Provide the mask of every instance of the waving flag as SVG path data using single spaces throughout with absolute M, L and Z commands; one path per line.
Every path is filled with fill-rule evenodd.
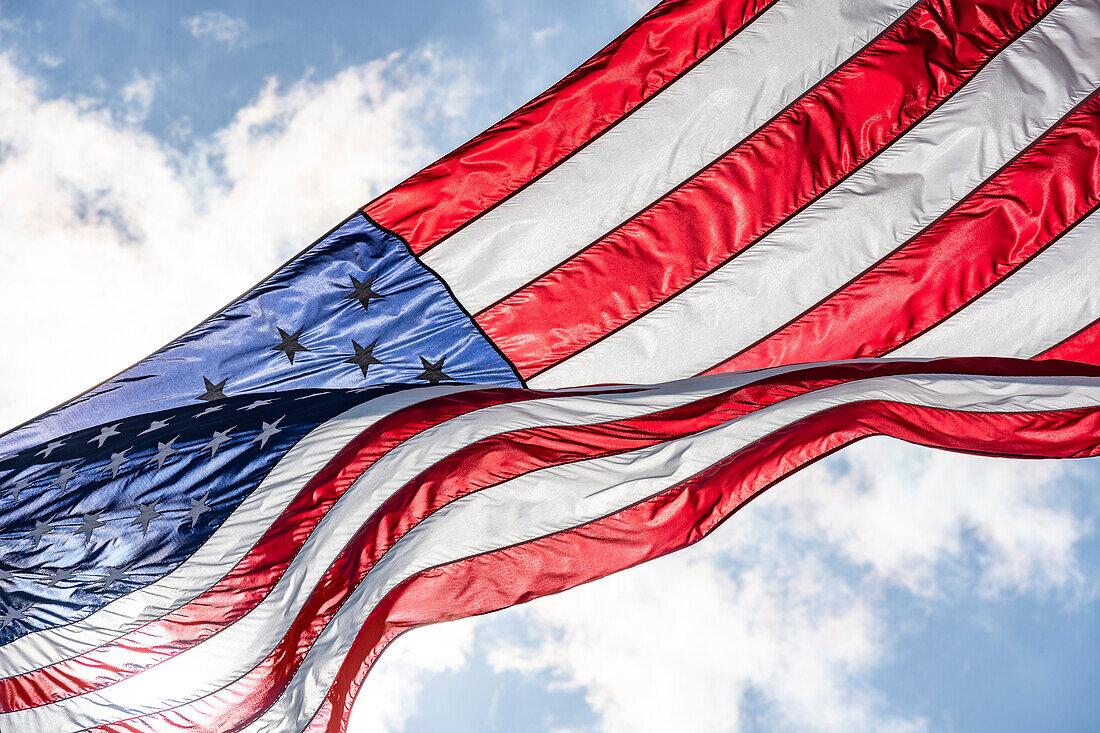
M 372 202 L 226 308 L 140 363 L 0 438 L 0 731 L 343 730 L 354 694 L 385 645 L 406 629 L 504 607 L 579 584 L 692 544 L 760 492 L 814 459 L 876 433 L 952 450 L 1010 456 L 1074 457 L 1100 454 L 1100 385 L 1096 242 L 1100 183 L 1100 6 L 1092 0 L 858 0 L 669 0 L 556 86 L 489 130 Z

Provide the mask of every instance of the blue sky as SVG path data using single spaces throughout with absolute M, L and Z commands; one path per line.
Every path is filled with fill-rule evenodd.
M 321 7 L 293 2 L 168 3 L 0 2 L 0 407 L 0 426 L 9 427 L 133 362 L 198 321 L 351 211 L 440 153 L 471 136 L 562 76 L 636 17 L 640 4 L 629 0 L 334 2 Z M 755 502 L 695 548 L 585 587 L 498 614 L 409 633 L 384 654 L 353 713 L 358 731 L 484 731 L 1029 730 L 1093 730 L 1100 713 L 1099 495 L 1097 462 L 1017 462 L 938 453 L 871 439 L 806 470 Z
M 496 120 L 559 78 L 624 28 L 635 15 L 630 3 L 535 2 L 343 2 L 308 4 L 287 1 L 222 3 L 48 2 L 3 3 L 8 43 L 17 45 L 27 69 L 49 85 L 49 94 L 102 96 L 117 113 L 127 111 L 111 94 L 142 78 L 156 78 L 156 96 L 141 124 L 157 136 L 170 136 L 186 128 L 195 136 L 209 135 L 228 123 L 238 109 L 249 104 L 270 76 L 289 81 L 305 78 L 324 79 L 348 67 L 429 45 L 453 58 L 470 61 L 485 92 L 467 112 L 470 126 L 459 130 L 434 130 L 433 141 L 441 145 L 461 143 L 470 133 Z M 512 43 L 518 38 L 535 41 L 536 53 Z

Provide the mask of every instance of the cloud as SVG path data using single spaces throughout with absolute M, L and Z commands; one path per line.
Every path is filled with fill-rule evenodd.
M 417 699 L 426 682 L 435 675 L 462 669 L 473 649 L 477 621 L 472 618 L 423 628 L 398 638 L 387 648 L 370 674 L 369 680 L 356 699 L 349 722 L 349 730 L 355 733 L 398 733 L 417 710 Z
M 3 15 L 3 9 L 0 7 L 0 39 L 4 39 L 7 45 L 13 45 L 12 37 L 21 34 L 24 30 L 24 21 L 20 18 L 11 18 Z
M 51 54 L 43 52 L 43 53 L 36 54 L 35 58 L 38 64 L 46 68 L 51 69 L 56 68 L 62 64 L 63 60 L 61 57 Z
M 640 18 L 657 4 L 655 0 L 615 0 L 617 4 L 622 10 L 626 14 L 633 19 Z
M 205 11 L 181 21 L 182 25 L 197 39 L 211 39 L 222 43 L 231 49 L 241 45 L 248 37 L 250 30 L 249 26 L 243 19 L 230 16 L 221 11 Z
M 743 709 L 750 694 L 766 694 L 769 704 L 797 728 L 827 730 L 914 727 L 918 724 L 872 720 L 873 692 L 854 682 L 851 670 L 864 668 L 878 660 L 880 632 L 868 604 L 851 593 L 821 562 L 811 556 L 799 564 L 767 563 L 731 578 L 705 559 L 684 554 L 534 604 L 525 614 L 535 632 L 534 641 L 498 645 L 488 654 L 495 670 L 534 673 L 550 671 L 560 686 L 584 689 L 589 706 L 600 715 L 600 729 L 612 733 L 689 729 L 702 733 L 744 729 Z
M 128 20 L 128 15 L 118 7 L 117 0 L 87 0 L 88 4 L 105 20 L 117 22 L 122 22 Z
M 129 124 L 139 124 L 145 120 L 155 97 L 158 80 L 156 76 L 145 76 L 136 73 L 131 82 L 121 89 L 120 95 L 123 101 L 123 117 Z
M 344 70 L 329 78 L 285 83 L 272 77 L 255 99 L 214 135 L 177 147 L 130 124 L 153 95 L 156 81 L 138 78 L 121 93 L 133 104 L 125 116 L 113 115 L 103 98 L 52 99 L 44 97 L 37 81 L 18 66 L 11 55 L 0 55 L 0 242 L 0 345 L 0 430 L 35 415 L 133 363 L 206 317 L 375 195 L 435 155 L 429 136 L 463 113 L 474 94 L 465 67 L 430 49 L 404 56 L 394 55 Z
M 535 45 L 542 45 L 555 36 L 559 35 L 564 29 L 563 25 L 559 23 L 553 25 L 537 29 L 531 32 L 531 42 Z
M 799 533 L 828 540 L 847 560 L 873 573 L 877 582 L 900 586 L 917 595 L 935 595 L 944 572 L 950 571 L 975 583 L 975 590 L 988 597 L 1010 593 L 1064 591 L 1071 594 L 1083 592 L 1082 579 L 1075 566 L 1075 547 L 1091 528 L 1074 513 L 1062 484 L 1082 469 L 1080 464 L 1063 461 L 1019 461 L 988 459 L 900 446 L 882 439 L 866 443 L 844 453 L 842 461 L 834 462 L 825 490 L 810 474 L 795 476 L 776 499 L 799 525 Z M 976 568 L 944 567 L 961 555 L 976 559 Z

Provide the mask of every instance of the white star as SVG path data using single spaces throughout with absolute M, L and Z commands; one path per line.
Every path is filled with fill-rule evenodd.
M 88 443 L 98 442 L 98 448 L 102 448 L 107 439 L 114 436 L 120 435 L 120 433 L 117 429 L 121 423 L 119 423 L 109 427 L 102 427 L 99 435 L 95 436 L 88 441 Z
M 147 534 L 148 529 L 150 522 L 160 517 L 161 513 L 155 508 L 159 500 L 151 503 L 138 503 L 139 514 L 131 524 L 132 526 L 139 525 L 142 527 L 143 535 Z
M 25 608 L 18 608 L 14 606 L 9 606 L 0 617 L 0 628 L 4 628 L 13 621 L 25 619 L 26 615 Z
M 90 542 L 94 529 L 105 525 L 99 518 L 103 512 L 96 512 L 94 513 L 87 513 L 82 515 L 82 522 L 78 530 L 85 534 L 85 543 Z
M 66 490 L 70 480 L 76 477 L 76 472 L 72 466 L 64 466 L 59 473 L 58 484 L 62 491 Z
M 127 458 L 126 454 L 133 449 L 127 449 L 120 452 L 112 453 L 110 463 L 108 467 L 111 471 L 112 479 L 116 479 L 122 465 L 126 462 Z
M 279 432 L 281 432 L 281 428 L 278 427 L 279 424 L 286 416 L 281 417 L 273 423 L 262 422 L 262 432 L 250 442 L 260 442 L 261 448 L 265 447 L 267 440 Z
M 69 568 L 55 568 L 50 575 L 49 585 L 54 586 L 61 582 L 68 580 L 75 574 L 73 570 Z
M 139 435 L 143 435 L 166 427 L 172 418 L 168 418 L 164 420 L 156 420 L 152 421 L 149 427 L 137 434 Z
M 34 455 L 48 458 L 53 451 L 60 448 L 64 445 L 64 441 L 57 441 L 49 443 L 43 450 L 41 450 Z
M 223 405 L 214 405 L 209 407 L 208 407 L 203 411 L 199 413 L 195 416 L 196 418 L 204 416 L 211 413 L 216 412 L 222 409 Z
M 18 501 L 20 496 L 21 492 L 30 486 L 30 481 L 26 479 L 22 479 L 15 483 L 12 489 L 12 497 L 14 501 Z
M 125 568 L 119 567 L 107 567 L 103 569 L 107 572 L 104 577 L 104 587 L 109 587 L 117 581 L 125 579 Z
M 274 400 L 263 399 L 259 399 L 246 406 L 239 408 L 240 410 L 245 411 L 254 409 L 274 403 Z
M 173 445 L 179 437 L 178 435 L 167 443 L 162 442 L 158 442 L 158 449 L 155 457 L 157 462 L 157 470 L 161 469 L 166 459 L 171 455 L 177 452 Z
M 40 520 L 36 520 L 35 527 L 30 536 L 34 539 L 36 545 L 40 543 L 41 539 L 44 535 L 52 530 L 49 524 Z
M 235 426 L 223 431 L 215 431 L 212 438 L 205 447 L 211 448 L 211 458 L 213 458 L 217 451 L 221 446 L 221 445 L 229 440 L 229 434 L 235 427 Z
M 209 491 L 201 499 L 191 498 L 190 501 L 191 508 L 185 516 L 185 519 L 191 520 L 191 529 L 194 529 L 200 516 L 208 511 L 209 507 L 206 502 L 209 495 Z

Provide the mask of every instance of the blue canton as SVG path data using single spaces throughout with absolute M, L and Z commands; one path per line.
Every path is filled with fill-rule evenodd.
M 0 468 L 0 645 L 31 632 L 82 619 L 112 600 L 165 575 L 191 555 L 256 487 L 279 459 L 305 434 L 322 422 L 394 388 L 375 388 L 366 390 L 304 391 L 247 395 L 140 416 L 73 433 L 12 456 Z

